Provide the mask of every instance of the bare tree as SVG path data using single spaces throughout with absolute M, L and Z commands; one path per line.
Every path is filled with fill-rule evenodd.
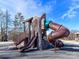
M 0 11 L 0 16 L 1 22 L 0 20 L 1 25 L 0 23 L 1 27 L 1 37 L 2 37 L 1 41 L 7 41 L 8 39 L 8 27 L 9 17 L 8 10 L 4 11 Z
M 21 13 L 17 13 L 15 16 L 14 25 L 15 29 L 21 31 L 23 28 L 23 23 L 22 23 L 24 19 L 23 15 Z

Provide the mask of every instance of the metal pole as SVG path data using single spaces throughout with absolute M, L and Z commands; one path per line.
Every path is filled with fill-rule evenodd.
M 41 50 L 42 50 L 42 36 L 41 25 L 41 17 L 38 21 L 38 49 Z

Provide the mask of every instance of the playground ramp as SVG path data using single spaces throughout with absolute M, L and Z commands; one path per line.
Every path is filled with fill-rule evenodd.
M 18 45 L 25 40 L 23 39 L 26 39 L 26 36 L 27 38 L 29 34 L 28 31 L 24 31 L 26 32 L 22 32 L 18 35 L 17 36 L 13 41 L 14 41 L 15 45 Z
M 19 45 L 20 43 L 24 41 L 26 45 L 27 42 L 28 43 L 29 40 L 26 38 L 29 38 L 29 31 L 27 29 L 25 32 L 21 32 L 14 40 L 15 45 Z M 30 37 L 31 39 L 34 35 L 33 31 L 31 31 L 31 35 Z M 25 39 L 26 39 L 26 40 L 25 41 Z

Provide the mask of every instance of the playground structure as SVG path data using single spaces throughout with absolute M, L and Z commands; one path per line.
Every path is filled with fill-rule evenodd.
M 24 46 L 23 46 L 20 48 L 19 48 L 21 51 L 22 52 L 30 48 L 38 47 L 36 48 L 40 50 L 47 49 L 50 44 L 51 42 L 52 44 L 55 48 L 59 48 L 63 47 L 63 42 L 62 42 L 59 40 L 58 39 L 63 37 L 67 37 L 69 34 L 69 30 L 64 27 L 64 26 L 57 24 L 53 22 L 52 24 L 52 21 L 49 25 L 49 28 L 55 31 L 56 32 L 51 32 L 47 37 L 45 25 L 44 21 L 46 20 L 46 16 L 44 13 L 41 17 L 37 17 L 37 16 L 29 18 L 29 19 L 23 22 L 24 26 L 24 32 L 20 33 L 16 38 L 14 42 L 14 43 L 16 46 L 18 48 L 17 46 L 23 42 L 24 40 Z M 27 27 L 28 25 L 28 29 L 25 29 L 25 24 L 28 23 Z M 53 27 L 52 25 L 53 23 Z

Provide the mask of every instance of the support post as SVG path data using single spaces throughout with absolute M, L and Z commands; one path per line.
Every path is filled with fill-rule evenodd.
M 31 23 L 29 22 L 28 26 L 29 34 L 28 41 L 30 41 L 31 37 L 31 31 L 30 27 Z
M 42 50 L 42 36 L 41 25 L 41 18 L 39 18 L 38 23 L 38 49 L 41 50 Z

